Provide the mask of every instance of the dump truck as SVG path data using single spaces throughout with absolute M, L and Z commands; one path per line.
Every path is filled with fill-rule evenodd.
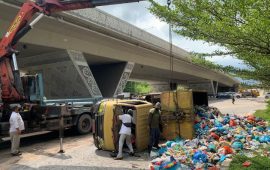
M 242 89 L 239 91 L 242 95 L 242 97 L 247 97 L 251 96 L 252 97 L 256 97 L 260 96 L 259 90 L 257 89 Z

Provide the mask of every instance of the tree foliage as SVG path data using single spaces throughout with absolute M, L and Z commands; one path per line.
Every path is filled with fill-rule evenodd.
M 258 80 L 265 86 L 269 86 L 270 82 L 270 31 L 269 27 L 270 23 L 270 0 L 246 0 L 242 1 L 232 0 L 197 0 L 193 1 L 189 0 L 173 0 L 171 9 L 168 8 L 157 3 L 153 0 L 149 0 L 153 4 L 149 10 L 162 20 L 171 24 L 177 34 L 187 37 L 193 40 L 202 40 L 212 44 L 216 44 L 225 47 L 227 51 L 217 51 L 212 54 L 200 54 L 198 59 L 200 59 L 206 56 L 223 55 L 233 55 L 242 60 L 249 66 L 249 69 L 242 69 L 231 67 L 216 66 L 220 69 L 243 78 Z
M 124 90 L 124 92 L 129 92 L 135 94 L 146 94 L 152 91 L 152 86 L 150 85 L 146 82 L 138 82 L 128 81 Z

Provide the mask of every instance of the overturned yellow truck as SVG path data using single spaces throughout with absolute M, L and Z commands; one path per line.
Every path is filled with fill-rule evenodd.
M 116 117 L 124 112 L 125 112 L 129 109 L 133 109 L 133 117 L 135 123 L 132 128 L 132 141 L 133 145 L 137 151 L 141 151 L 147 148 L 149 138 L 148 117 L 149 110 L 153 107 L 152 104 L 145 101 L 139 100 L 118 100 L 106 100 L 99 103 L 97 107 L 97 112 L 95 116 L 94 141 L 96 147 L 99 149 L 114 151 L 118 149 L 118 144 L 119 132 L 121 127 L 121 123 Z

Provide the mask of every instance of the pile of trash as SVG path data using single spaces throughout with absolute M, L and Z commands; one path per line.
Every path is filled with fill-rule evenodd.
M 154 170 L 165 169 L 218 169 L 227 162 L 232 160 L 233 155 L 237 153 L 247 155 L 245 156 L 252 157 L 258 155 L 270 157 L 270 128 L 269 123 L 252 115 L 241 117 L 234 115 L 222 115 L 217 108 L 209 107 L 196 107 L 195 109 L 195 119 L 194 126 L 196 137 L 191 140 L 184 140 L 179 138 L 172 141 L 168 141 L 161 146 L 161 148 L 158 152 L 158 157 L 151 161 L 150 169 Z

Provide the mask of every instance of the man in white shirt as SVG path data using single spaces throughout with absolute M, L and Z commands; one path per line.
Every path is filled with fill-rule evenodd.
M 119 143 L 118 155 L 117 156 L 115 159 L 115 160 L 119 160 L 123 159 L 122 152 L 124 142 L 126 139 L 126 143 L 130 151 L 130 155 L 133 156 L 134 154 L 134 153 L 131 141 L 131 129 L 132 121 L 134 124 L 134 121 L 131 115 L 133 114 L 133 113 L 132 109 L 129 109 L 126 114 L 120 115 L 117 117 L 122 121 L 122 125 L 119 134 L 120 134 Z
M 20 105 L 14 105 L 12 108 L 12 114 L 11 114 L 9 122 L 10 122 L 10 128 L 9 133 L 10 131 L 11 145 L 11 153 L 13 156 L 17 156 L 21 155 L 21 152 L 19 150 L 20 141 L 20 137 L 21 131 L 25 130 L 24 123 L 20 114 L 19 113 L 20 107 L 21 109 Z

